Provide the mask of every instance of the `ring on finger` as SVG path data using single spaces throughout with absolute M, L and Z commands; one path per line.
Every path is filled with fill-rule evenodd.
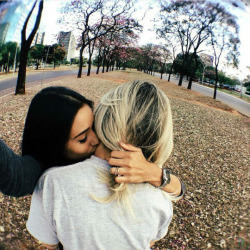
M 114 175 L 117 176 L 118 176 L 119 170 L 118 166 L 117 168 L 116 166 Z

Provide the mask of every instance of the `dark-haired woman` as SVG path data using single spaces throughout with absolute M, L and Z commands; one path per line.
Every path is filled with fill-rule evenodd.
M 32 100 L 28 112 L 24 129 L 22 147 L 22 156 L 17 155 L 0 140 L 0 191 L 7 195 L 18 197 L 32 193 L 38 179 L 45 170 L 53 166 L 62 166 L 78 162 L 90 157 L 94 152 L 99 142 L 93 129 L 93 121 L 92 102 L 73 90 L 63 87 L 48 87 L 36 94 Z M 110 160 L 111 165 L 119 166 L 123 171 L 123 175 L 116 178 L 116 182 L 131 182 L 138 183 L 147 181 L 156 186 L 161 186 L 162 182 L 162 171 L 156 165 L 146 161 L 142 153 L 139 149 L 127 144 L 121 144 L 126 151 L 113 151 Z M 171 182 L 163 188 L 166 192 L 182 195 L 181 186 L 180 182 L 176 176 L 171 175 Z M 86 117 L 92 116 L 92 121 L 86 124 Z

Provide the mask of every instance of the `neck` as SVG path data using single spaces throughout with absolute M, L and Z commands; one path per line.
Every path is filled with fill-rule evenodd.
M 95 153 L 94 154 L 95 156 L 104 160 L 108 161 L 110 157 L 111 151 L 105 147 L 101 142 L 96 149 Z

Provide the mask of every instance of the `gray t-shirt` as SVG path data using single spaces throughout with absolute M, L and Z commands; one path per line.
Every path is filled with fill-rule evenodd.
M 131 197 L 131 203 L 133 210 L 133 214 L 127 213 L 114 201 L 106 203 L 101 203 L 92 198 L 94 197 L 99 198 L 105 197 L 110 193 L 106 184 L 100 181 L 100 170 L 108 171 L 110 167 L 108 162 L 99 158 L 92 156 L 91 158 L 83 162 L 68 166 L 49 169 L 40 179 L 33 194 L 27 228 L 30 233 L 40 241 L 49 244 L 56 244 L 60 241 L 65 249 L 107 249 L 111 250 L 136 249 L 150 249 L 150 241 L 155 241 L 160 239 L 166 235 L 173 213 L 171 201 L 166 197 L 162 191 L 148 184 L 130 184 L 129 188 L 135 190 Z

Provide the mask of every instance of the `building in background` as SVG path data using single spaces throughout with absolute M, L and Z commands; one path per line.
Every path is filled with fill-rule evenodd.
M 32 42 L 31 47 L 36 45 L 39 44 L 43 45 L 44 43 L 45 32 L 37 32 Z
M 58 39 L 58 44 L 59 44 L 65 48 L 66 54 L 64 59 L 68 61 L 69 62 L 72 60 L 70 59 L 75 57 L 76 45 L 76 40 L 74 35 L 73 32 L 65 32 L 61 31 L 59 34 Z
M 1 2 L 0 7 L 0 43 L 5 43 L 10 41 L 20 43 L 21 41 L 21 31 L 34 2 L 35 1 L 27 1 L 23 0 L 25 1 L 17 1 Z M 37 11 L 34 11 L 31 16 L 28 23 L 26 32 L 26 36 L 28 37 L 35 23 Z
M 210 55 L 204 53 L 200 53 L 199 56 L 199 57 L 206 66 L 213 66 L 213 63 L 214 57 Z
M 1 23 L 0 26 L 0 44 L 5 42 L 7 34 L 10 24 L 11 23 Z

